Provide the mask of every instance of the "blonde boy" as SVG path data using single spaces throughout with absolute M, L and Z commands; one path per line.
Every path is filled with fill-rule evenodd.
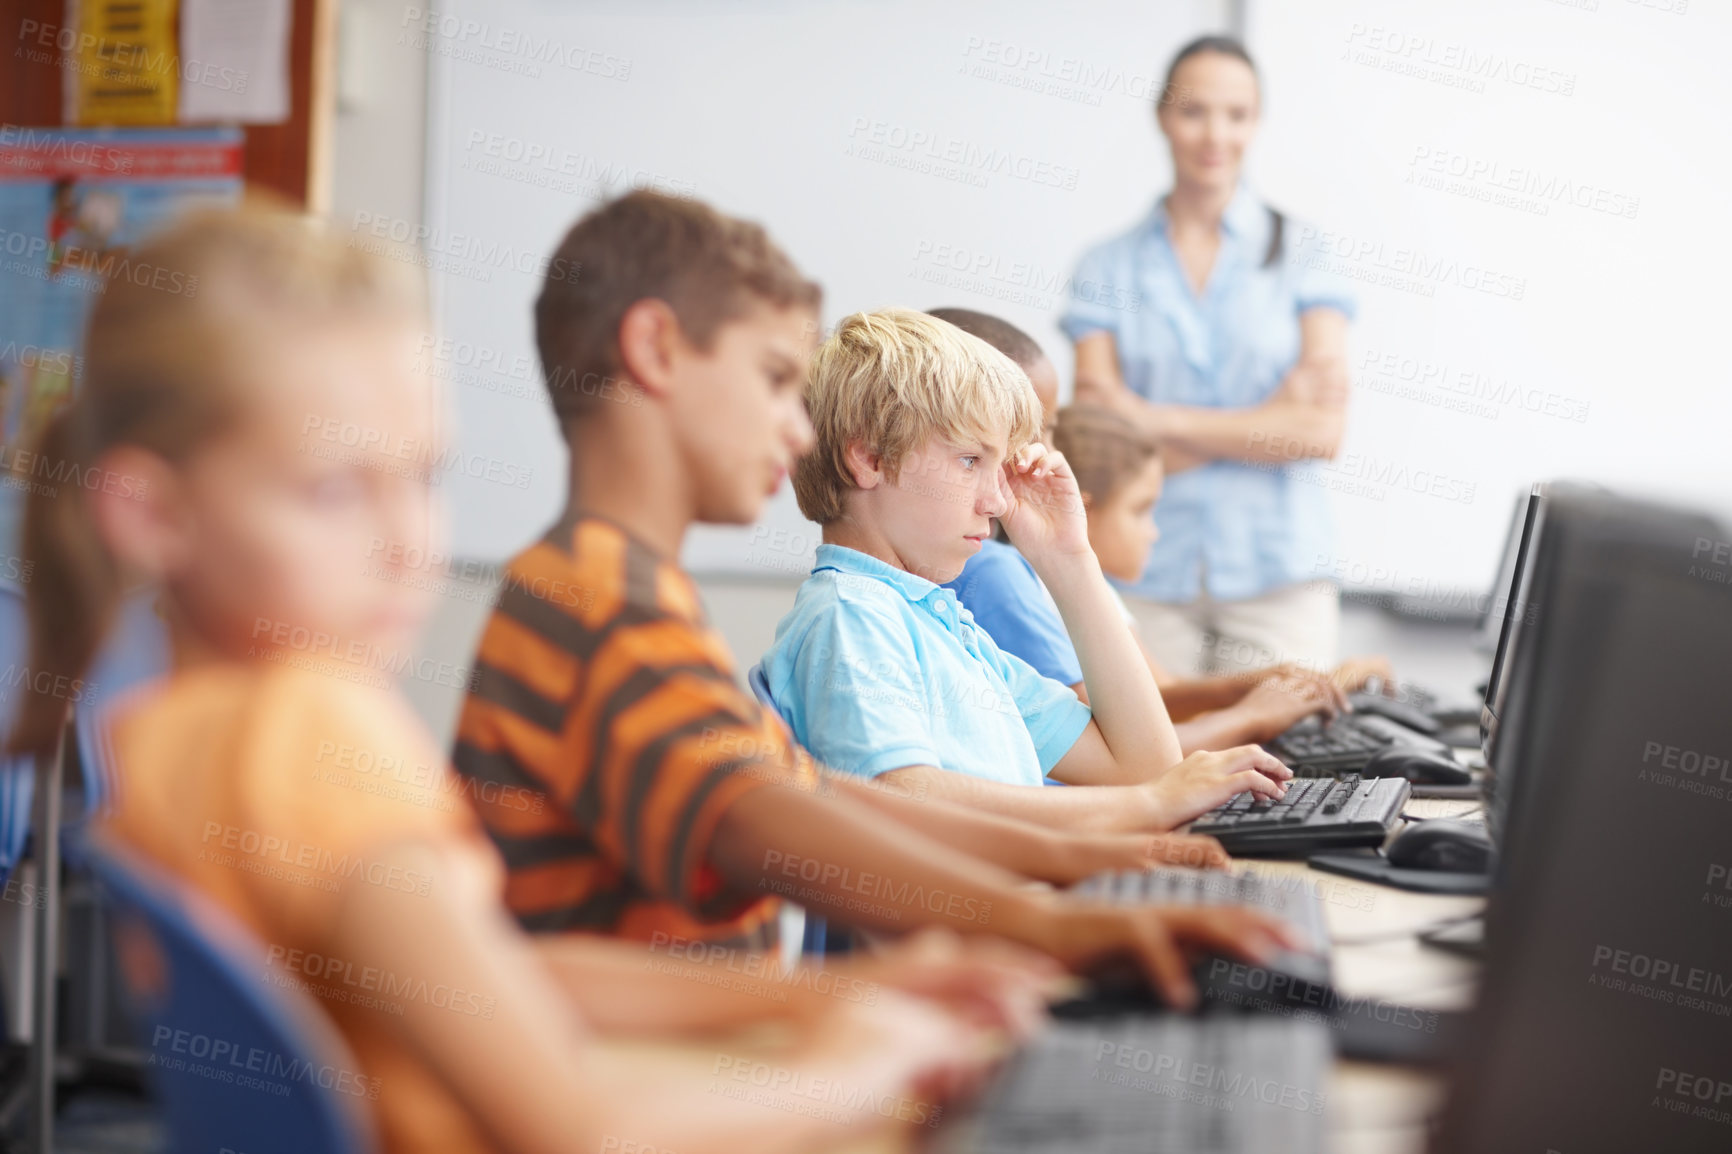
M 1004 354 L 947 322 L 912 310 L 892 309 L 846 317 L 814 357 L 806 391 L 816 446 L 794 469 L 795 492 L 802 511 L 824 528 L 816 564 L 763 663 L 771 694 L 801 743 L 833 767 L 1050 824 L 1113 824 L 1153 803 L 1171 825 L 1180 823 L 1247 789 L 1278 797 L 1286 769 L 1254 746 L 1184 759 L 1158 691 L 1089 545 L 1083 506 L 1068 464 L 1036 440 L 1042 410 L 1027 376 Z M 1077 650 L 1092 706 L 997 646 L 942 584 L 954 578 L 990 535 L 996 517 L 1051 591 Z M 1126 787 L 1094 790 L 1036 789 L 1047 775 L 1066 784 Z

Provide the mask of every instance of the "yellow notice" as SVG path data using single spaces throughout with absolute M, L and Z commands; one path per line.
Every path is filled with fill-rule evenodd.
M 67 91 L 70 122 L 80 125 L 162 125 L 175 123 L 179 75 L 179 57 L 176 33 L 177 0 L 81 0 L 68 6 L 77 36 L 68 60 Z

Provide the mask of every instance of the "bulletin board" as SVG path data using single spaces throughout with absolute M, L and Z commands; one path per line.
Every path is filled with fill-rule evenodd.
M 328 209 L 334 96 L 335 0 L 142 0 L 121 6 L 83 0 L 7 0 L 0 4 L 0 43 L 6 46 L 0 77 L 0 582 L 16 565 L 18 523 L 24 498 L 35 485 L 76 483 L 63 462 L 43 461 L 31 450 L 43 425 L 74 393 L 81 370 L 83 328 L 93 301 L 116 276 L 148 276 L 129 255 L 140 236 L 193 203 L 238 201 L 244 189 L 260 191 L 317 214 Z

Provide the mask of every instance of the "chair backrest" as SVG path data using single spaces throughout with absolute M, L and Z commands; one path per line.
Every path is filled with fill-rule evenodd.
M 99 812 L 112 792 L 113 772 L 106 725 L 108 709 L 124 691 L 169 669 L 169 650 L 166 627 L 155 614 L 152 594 L 134 595 L 123 602 L 110 635 L 73 698 L 73 714 L 84 789 L 85 813 L 68 815 L 67 824 L 75 828 L 85 815 Z M 0 580 L 0 736 L 9 733 L 19 705 L 35 672 L 28 667 L 28 628 L 23 591 L 14 585 Z M 0 759 L 0 881 L 8 876 L 22 856 L 28 840 L 35 779 L 28 759 Z M 81 843 L 75 838 L 66 846 L 75 856 Z
M 23 595 L 14 586 L 0 581 L 0 741 L 10 734 L 14 719 L 29 682 L 27 643 L 28 633 Z M 22 856 L 28 839 L 34 794 L 33 767 L 29 758 L 0 758 L 0 882 L 7 878 Z
M 148 1061 L 148 1076 L 165 1112 L 170 1150 L 218 1151 L 226 1148 L 251 1154 L 364 1154 L 376 1148 L 367 1101 L 377 1095 L 377 1081 L 364 1075 L 323 1010 L 304 993 L 265 984 L 266 951 L 253 935 L 220 908 L 153 865 L 109 841 L 86 839 L 84 856 L 109 899 L 123 981 Z
M 754 663 L 747 672 L 747 681 L 750 689 L 760 704 L 780 716 L 782 716 L 771 695 L 769 686 L 761 663 Z
M 114 702 L 137 685 L 167 672 L 171 664 L 166 624 L 155 614 L 155 592 L 148 591 L 128 597 L 120 606 L 109 634 L 88 672 L 73 712 L 83 779 L 85 817 L 100 813 L 113 791 L 114 775 L 107 723 Z M 73 838 L 68 847 L 76 852 L 78 841 Z

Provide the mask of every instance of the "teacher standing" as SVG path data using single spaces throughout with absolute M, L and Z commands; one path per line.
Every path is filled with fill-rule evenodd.
M 1160 439 L 1168 478 L 1155 512 L 1162 533 L 1143 578 L 1128 588 L 1150 651 L 1178 674 L 1230 673 L 1284 661 L 1329 668 L 1338 648 L 1339 588 L 1326 578 L 1337 566 L 1322 460 L 1335 457 L 1343 434 L 1349 385 L 1345 344 L 1355 302 L 1345 283 L 1324 270 L 1322 253 L 1298 241 L 1299 230 L 1242 183 L 1243 156 L 1259 125 L 1260 83 L 1249 55 L 1235 39 L 1205 36 L 1181 49 L 1170 66 L 1156 118 L 1172 155 L 1173 186 L 1140 224 L 1089 252 L 1078 266 L 1062 326 L 1075 345 L 1077 400 L 1111 406 Z

